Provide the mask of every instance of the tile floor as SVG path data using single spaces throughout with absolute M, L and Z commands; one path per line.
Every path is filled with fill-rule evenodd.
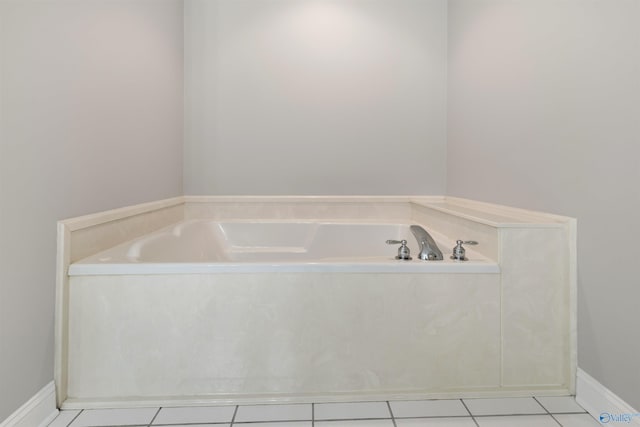
M 523 398 L 432 400 L 408 401 L 380 401 L 370 402 L 226 406 L 83 410 L 62 411 L 48 427 L 112 427 L 116 426 L 143 427 L 160 426 L 183 427 L 203 427 L 207 426 L 226 427 L 432 427 L 596 427 L 601 425 L 580 407 L 572 397 L 529 397 Z

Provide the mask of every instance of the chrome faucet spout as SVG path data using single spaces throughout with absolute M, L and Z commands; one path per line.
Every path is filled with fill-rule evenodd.
M 432 237 L 425 229 L 418 225 L 411 225 L 410 228 L 411 231 L 416 238 L 419 245 L 420 249 L 418 257 L 423 260 L 443 260 L 443 255 Z

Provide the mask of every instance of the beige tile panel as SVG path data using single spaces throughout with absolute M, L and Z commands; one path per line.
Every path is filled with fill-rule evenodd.
M 502 308 L 503 316 L 503 382 L 505 386 L 526 385 L 569 385 L 571 359 L 570 318 L 576 314 L 571 312 L 569 277 L 569 241 L 566 229 L 512 229 L 501 229 Z
M 92 277 L 71 277 L 70 289 L 69 356 L 69 397 L 74 398 L 93 398 L 192 395 L 274 395 L 282 393 L 351 393 L 471 390 L 498 387 L 500 370 L 499 275 L 385 274 L 275 274 L 244 274 Z

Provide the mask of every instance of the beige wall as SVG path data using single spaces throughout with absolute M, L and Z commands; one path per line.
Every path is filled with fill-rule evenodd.
M 186 30 L 186 89 L 185 194 L 440 194 L 444 193 L 446 133 L 446 0 L 187 0 L 185 4 Z
M 183 40 L 182 2 L 178 0 L 74 0 L 50 0 L 44 1 L 0 0 L 0 370 L 0 422 L 53 379 L 53 333 L 56 221 L 63 218 L 182 194 Z
M 638 338 L 640 293 L 635 266 L 638 261 L 636 248 L 640 233 L 637 213 L 640 208 L 640 2 L 636 0 L 450 0 L 449 5 L 449 84 L 447 194 L 558 213 L 578 218 L 579 308 L 578 316 L 579 366 L 634 407 L 640 409 L 640 371 L 638 367 L 640 344 Z

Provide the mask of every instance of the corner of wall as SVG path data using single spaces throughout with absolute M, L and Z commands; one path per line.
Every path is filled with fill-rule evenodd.
M 58 412 L 55 399 L 55 389 L 54 382 L 50 382 L 6 419 L 0 423 L 0 427 L 46 427 L 57 416 Z
M 576 402 L 589 412 L 594 418 L 603 424 L 614 423 L 625 423 L 628 425 L 633 425 L 640 426 L 640 412 L 627 403 L 583 370 L 579 368 L 577 370 L 577 379 Z

